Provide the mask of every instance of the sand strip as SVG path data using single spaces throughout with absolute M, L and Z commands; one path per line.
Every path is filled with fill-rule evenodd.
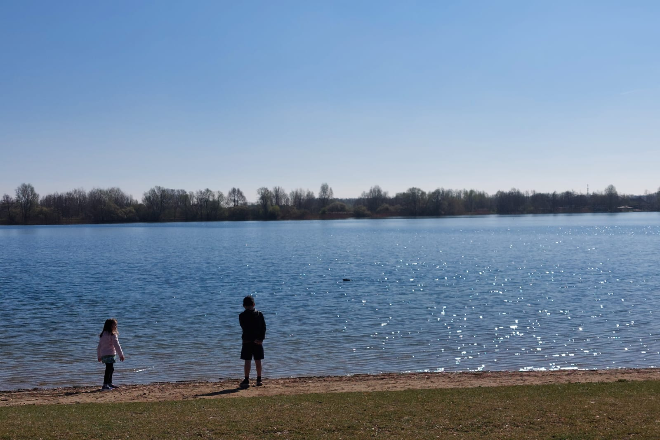
M 253 386 L 246 390 L 238 389 L 239 379 L 205 382 L 154 383 L 146 385 L 126 385 L 111 391 L 102 391 L 97 387 L 80 387 L 7 391 L 0 392 L 0 406 L 123 402 L 144 402 L 195 399 L 236 398 L 316 393 L 388 391 L 394 390 L 479 387 L 546 384 L 628 381 L 660 380 L 660 369 L 614 369 L 610 370 L 575 370 L 516 372 L 499 371 L 495 372 L 423 373 L 415 373 L 339 376 L 265 379 L 262 387 Z

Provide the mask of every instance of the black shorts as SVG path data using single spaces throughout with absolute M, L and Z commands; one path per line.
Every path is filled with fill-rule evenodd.
M 260 360 L 264 359 L 264 352 L 263 345 L 258 344 L 251 342 L 243 342 L 242 346 L 241 355 L 241 359 L 246 360 L 250 360 L 253 358 L 256 360 Z

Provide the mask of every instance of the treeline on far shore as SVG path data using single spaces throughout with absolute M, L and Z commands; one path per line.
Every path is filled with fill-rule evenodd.
M 660 211 L 660 189 L 655 193 L 640 195 L 620 195 L 614 186 L 610 185 L 602 191 L 584 194 L 571 191 L 547 193 L 524 192 L 514 189 L 490 195 L 483 191 L 438 189 L 429 192 L 413 187 L 403 192 L 390 195 L 377 185 L 353 199 L 336 199 L 331 188 L 327 183 L 322 184 L 317 195 L 309 189 L 296 189 L 288 192 L 282 187 L 258 188 L 255 203 L 249 203 L 240 188 L 232 188 L 226 193 L 206 189 L 195 192 L 156 186 L 144 193 L 141 200 L 137 200 L 115 187 L 106 189 L 97 188 L 87 191 L 80 189 L 40 196 L 32 185 L 24 183 L 17 187 L 14 195 L 4 194 L 0 202 L 0 224 L 62 224 L 197 221 L 289 220 L 359 218 L 379 218 L 401 216 L 450 216 L 457 215 L 577 213 L 638 211 Z

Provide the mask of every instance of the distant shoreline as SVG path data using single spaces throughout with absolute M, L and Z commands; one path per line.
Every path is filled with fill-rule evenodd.
M 234 187 L 226 194 L 208 189 L 192 192 L 156 186 L 145 192 L 140 201 L 116 187 L 104 189 L 95 188 L 87 192 L 80 188 L 64 193 L 57 193 L 40 196 L 31 184 L 25 183 L 15 189 L 16 198 L 6 193 L 0 201 L 0 224 L 46 225 L 63 224 L 101 224 L 180 221 L 313 220 L 356 218 L 431 217 L 497 214 L 501 215 L 587 213 L 642 212 L 660 212 L 660 192 L 641 195 L 619 194 L 614 186 L 610 185 L 602 192 L 577 193 L 572 191 L 545 193 L 522 191 L 514 188 L 492 194 L 472 189 L 455 190 L 440 188 L 428 192 L 416 187 L 391 195 L 376 185 L 355 198 L 336 198 L 327 183 L 322 184 L 317 197 L 312 190 L 299 188 L 287 193 L 280 185 L 269 189 L 262 186 L 257 192 L 257 203 L 251 203 L 239 188 Z
M 144 385 L 125 385 L 115 390 L 102 392 L 99 387 L 75 387 L 5 391 L 0 391 L 0 406 L 94 403 L 147 402 L 199 399 L 229 398 L 324 393 L 395 391 L 419 389 L 490 387 L 553 384 L 635 381 L 660 381 L 660 368 L 639 369 L 524 371 L 444 372 L 440 373 L 392 373 L 368 375 L 306 377 L 271 379 L 265 378 L 263 387 L 251 387 L 245 390 L 238 389 L 239 378 L 223 379 L 216 382 L 193 381 L 165 383 L 161 382 Z
M 169 224 L 179 223 L 181 224 L 204 223 L 232 223 L 255 222 L 266 223 L 289 222 L 322 221 L 345 220 L 376 220 L 399 219 L 432 219 L 455 218 L 475 218 L 499 216 L 504 217 L 543 216 L 575 215 L 576 216 L 602 214 L 628 214 L 653 213 L 660 214 L 658 211 L 623 211 L 619 212 L 569 212 L 547 213 L 523 213 L 511 214 L 489 213 L 469 213 L 457 215 L 423 216 L 405 216 L 401 215 L 383 216 L 378 215 L 365 217 L 351 216 L 321 216 L 302 218 L 292 218 L 272 220 L 260 219 L 249 219 L 239 220 L 231 219 L 209 220 L 193 220 L 189 221 L 178 219 L 155 221 L 113 222 L 96 223 L 92 222 L 72 222 L 50 223 L 10 224 L 4 224 L 0 223 L 0 227 L 33 226 L 89 226 L 112 225 L 146 225 Z

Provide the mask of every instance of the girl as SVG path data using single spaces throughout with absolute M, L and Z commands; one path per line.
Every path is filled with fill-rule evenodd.
M 112 383 L 112 378 L 114 370 L 113 364 L 116 362 L 116 355 L 119 354 L 119 359 L 123 362 L 125 358 L 121 347 L 118 340 L 117 320 L 113 318 L 105 321 L 103 329 L 99 336 L 100 338 L 97 348 L 97 357 L 99 362 L 103 362 L 106 366 L 102 390 L 110 390 L 117 387 Z

